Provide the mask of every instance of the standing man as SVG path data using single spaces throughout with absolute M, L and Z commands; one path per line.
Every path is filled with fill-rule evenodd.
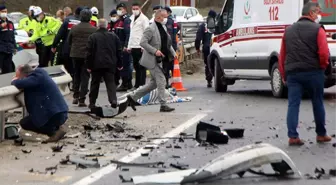
M 96 101 L 98 97 L 100 82 L 103 77 L 107 88 L 108 99 L 112 108 L 117 108 L 117 101 L 115 79 L 114 80 L 116 70 L 122 70 L 122 61 L 121 56 L 122 50 L 122 46 L 118 37 L 114 33 L 108 32 L 107 27 L 107 21 L 104 19 L 100 19 L 98 23 L 99 29 L 93 34 L 89 38 L 87 46 L 87 54 L 86 59 L 87 69 L 90 74 L 91 72 L 92 78 L 89 97 L 90 101 L 89 108 L 91 109 L 96 107 Z
M 80 23 L 79 17 L 80 11 L 83 9 L 80 7 L 78 7 L 75 12 L 75 15 L 72 14 L 72 11 L 70 7 L 65 7 L 64 9 L 65 15 L 67 15 L 53 42 L 52 46 L 52 50 L 55 54 L 57 46 L 60 46 L 61 50 L 60 56 L 60 60 L 58 60 L 57 65 L 64 65 L 69 74 L 74 78 L 74 69 L 72 60 L 70 56 L 70 48 L 69 44 L 67 40 L 69 33 L 72 27 Z
M 289 145 L 301 146 L 305 143 L 300 139 L 297 130 L 299 115 L 300 102 L 304 91 L 306 91 L 310 94 L 312 101 L 317 135 L 316 140 L 319 143 L 329 142 L 332 138 L 328 136 L 325 126 L 325 111 L 323 102 L 324 96 L 324 71 L 329 63 L 329 50 L 325 31 L 319 23 L 321 19 L 320 11 L 320 7 L 318 3 L 309 2 L 304 5 L 302 12 L 302 17 L 295 23 L 287 28 L 283 37 L 280 53 L 279 66 L 279 70 L 284 83 L 287 84 L 288 90 L 288 102 L 287 125 L 288 129 Z
M 97 7 L 92 7 L 90 10 L 92 14 L 92 16 L 90 22 L 94 27 L 97 27 L 98 25 L 98 16 L 99 12 Z
M 210 72 L 207 59 L 209 54 L 210 54 L 210 50 L 212 34 L 207 28 L 207 27 L 206 23 L 203 23 L 203 24 L 199 26 L 196 37 L 195 44 L 196 49 L 199 55 L 200 55 L 201 52 L 200 49 L 201 42 L 203 46 L 202 48 L 204 61 L 205 69 L 205 75 L 207 83 L 207 87 L 210 88 L 212 87 L 212 82 L 213 76 Z M 211 10 L 210 10 L 208 14 L 208 18 L 210 18 L 215 19 L 217 14 L 216 13 L 215 11 Z
M 66 121 L 68 117 L 68 107 L 65 101 L 63 96 L 55 83 L 45 70 L 41 68 L 32 69 L 32 67 L 28 64 L 19 67 L 13 80 L 11 84 L 24 92 L 24 100 L 27 111 L 29 114 L 28 116 L 23 118 L 20 122 L 21 127 L 26 130 L 32 131 L 38 133 L 48 135 L 50 138 L 43 142 L 47 143 L 52 142 L 56 142 L 63 138 L 66 133 L 62 126 Z
M 9 21 L 7 18 L 7 9 L 4 5 L 0 5 L 0 74 L 10 73 L 15 71 L 15 66 L 12 60 L 13 54 L 15 54 L 17 50 L 14 31 L 15 31 L 13 22 Z
M 37 24 L 37 28 L 33 35 L 30 39 L 30 41 L 34 42 L 38 40 L 40 38 L 43 44 L 43 47 L 41 59 L 39 62 L 39 67 L 48 67 L 49 63 L 52 59 L 53 58 L 53 54 L 51 50 L 53 42 L 58 31 L 61 26 L 61 22 L 58 20 L 50 16 L 46 16 L 45 14 L 40 7 L 35 7 L 34 12 L 34 16 L 36 19 L 38 23 Z
M 64 11 L 62 10 L 58 10 L 56 13 L 56 19 L 62 22 L 64 21 L 65 17 Z
M 116 25 L 118 24 L 116 24 L 119 19 L 119 17 L 117 13 L 117 9 L 116 11 L 115 9 L 111 11 L 110 14 L 110 20 L 111 20 L 108 26 L 108 31 L 110 32 L 114 32 L 116 35 Z
M 133 64 L 136 74 L 135 84 L 134 88 L 136 89 L 146 84 L 146 68 L 140 65 L 140 62 L 142 55 L 143 50 L 140 44 L 141 39 L 145 30 L 149 25 L 149 21 L 147 17 L 142 13 L 140 4 L 136 3 L 135 2 L 132 6 L 132 11 L 133 15 L 131 17 L 131 30 L 130 37 L 128 45 L 128 50 L 131 51 L 133 60 Z
M 130 27 L 131 21 L 128 15 L 127 14 L 127 8 L 126 4 L 122 3 L 121 3 L 116 6 L 118 16 L 120 17 L 118 21 L 115 24 L 115 32 L 118 37 L 119 37 L 123 50 L 122 52 L 123 68 L 120 72 L 120 76 L 122 80 L 122 81 L 121 85 L 117 88 L 117 91 L 126 91 L 133 88 L 132 82 L 131 67 L 131 60 L 130 55 L 127 49 L 129 41 L 130 35 Z
M 91 11 L 87 9 L 83 9 L 80 13 L 80 23 L 72 28 L 69 34 L 68 38 L 68 42 L 71 49 L 70 52 L 70 56 L 73 60 L 74 66 L 74 83 L 73 87 L 74 92 L 73 99 L 74 97 L 73 104 L 78 104 L 79 107 L 86 107 L 85 100 L 86 100 L 86 96 L 88 92 L 88 86 L 90 75 L 87 70 L 87 65 L 86 67 L 85 61 L 87 49 L 87 43 L 89 36 L 97 30 L 95 27 L 90 24 L 91 16 L 92 16 Z
M 141 45 L 144 49 L 144 54 L 142 58 L 140 63 L 149 70 L 151 75 L 151 79 L 149 83 L 137 90 L 134 95 L 128 96 L 128 100 L 133 109 L 136 110 L 135 105 L 137 100 L 149 93 L 153 90 L 157 88 L 158 90 L 158 98 L 161 105 L 160 112 L 171 112 L 176 109 L 169 107 L 166 103 L 165 90 L 166 82 L 164 73 L 162 67 L 162 62 L 170 61 L 177 56 L 172 46 L 172 42 L 170 36 L 166 31 L 164 26 L 167 21 L 167 11 L 162 9 L 156 11 L 154 23 L 149 26 L 145 31 L 141 40 Z
M 35 19 L 33 19 L 33 12 L 34 6 L 30 6 L 27 13 L 28 16 L 23 18 L 19 21 L 18 29 L 21 30 L 23 30 L 27 32 L 30 38 L 33 34 L 35 29 L 36 29 L 37 23 Z

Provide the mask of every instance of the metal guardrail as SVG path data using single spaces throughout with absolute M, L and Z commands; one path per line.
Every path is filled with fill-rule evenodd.
M 179 48 L 183 48 L 184 61 L 186 61 L 192 59 L 197 52 L 195 46 L 195 42 L 197 31 L 200 25 L 204 23 L 205 22 L 181 22 L 179 23 L 180 31 L 180 37 Z
M 1 142 L 4 138 L 5 134 L 4 135 L 5 117 L 5 111 L 12 110 L 18 108 L 24 107 L 24 96 L 23 92 L 19 90 L 14 86 L 10 84 L 12 79 L 15 74 L 16 73 L 8 73 L 10 74 L 0 75 L 0 140 Z M 61 92 L 63 96 L 69 94 L 70 92 L 68 85 L 72 80 L 71 76 L 67 73 L 63 66 L 55 66 L 51 67 L 45 68 L 46 70 L 52 78 L 57 85 Z

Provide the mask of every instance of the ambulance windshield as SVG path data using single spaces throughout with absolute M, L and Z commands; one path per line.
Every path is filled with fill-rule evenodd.
M 318 0 L 319 4 L 320 4 L 322 13 L 321 12 L 322 18 L 322 19 L 320 23 L 323 24 L 328 25 L 332 24 L 336 24 L 336 1 L 334 0 Z

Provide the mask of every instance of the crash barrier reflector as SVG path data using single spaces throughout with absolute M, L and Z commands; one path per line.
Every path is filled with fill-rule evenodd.
M 8 74 L 0 75 L 0 141 L 4 139 L 5 112 L 5 111 L 12 110 L 18 108 L 24 107 L 24 97 L 23 92 L 19 90 L 14 86 L 11 85 L 11 82 L 14 75 L 15 77 L 15 73 L 10 73 Z M 58 65 L 60 66 L 56 66 L 45 68 L 44 68 L 52 78 L 57 85 L 61 92 L 63 96 L 70 94 L 70 90 L 68 86 L 68 85 L 72 80 L 71 76 L 66 71 L 63 65 Z
M 174 60 L 174 67 L 173 78 L 172 87 L 176 89 L 176 91 L 185 91 L 188 90 L 183 87 L 183 86 L 181 74 L 179 66 L 179 62 L 177 58 L 177 56 Z

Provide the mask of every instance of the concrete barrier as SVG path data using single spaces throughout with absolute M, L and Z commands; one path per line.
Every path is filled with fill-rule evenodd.
M 12 110 L 18 108 L 24 108 L 24 93 L 18 89 L 14 86 L 11 85 L 11 81 L 15 73 L 10 73 L 8 74 L 0 75 L 0 141 L 4 139 L 5 113 L 5 111 Z M 71 76 L 68 74 L 63 66 L 54 66 L 52 67 L 45 68 L 45 69 L 49 74 L 55 82 L 63 95 L 66 95 L 70 93 L 70 89 L 69 89 L 68 85 L 72 80 Z

